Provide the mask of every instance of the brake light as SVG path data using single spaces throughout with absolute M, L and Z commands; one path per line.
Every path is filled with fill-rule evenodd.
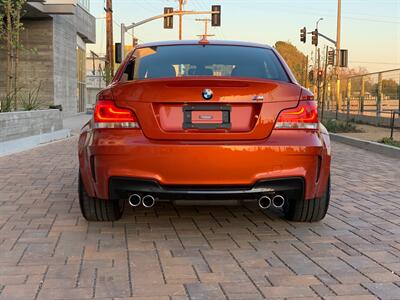
M 312 130 L 318 129 L 318 112 L 316 104 L 314 101 L 300 101 L 300 104 L 296 108 L 286 109 L 281 112 L 278 117 L 275 127 L 277 129 L 314 129 Z
M 134 113 L 129 109 L 117 107 L 113 100 L 99 100 L 96 104 L 94 115 L 95 128 L 140 128 L 138 121 Z

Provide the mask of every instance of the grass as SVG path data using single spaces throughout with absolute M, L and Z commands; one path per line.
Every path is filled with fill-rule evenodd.
M 382 143 L 388 145 L 394 146 L 395 147 L 399 147 L 400 149 L 400 141 L 395 140 L 390 138 L 384 138 L 380 140 L 377 142 Z
M 354 124 L 346 122 L 333 119 L 331 119 L 322 122 L 328 131 L 328 132 L 337 133 L 345 133 L 358 132 L 362 132 L 364 131 L 358 128 L 354 125 Z

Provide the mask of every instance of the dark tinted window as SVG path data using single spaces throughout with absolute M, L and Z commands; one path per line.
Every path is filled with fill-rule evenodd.
M 163 46 L 137 49 L 134 54 L 135 58 L 134 73 L 132 78 L 137 79 L 178 77 L 197 76 L 222 76 L 247 77 L 276 80 L 281 81 L 289 81 L 288 77 L 277 57 L 272 50 L 263 48 L 239 46 L 207 45 L 175 45 L 173 46 Z

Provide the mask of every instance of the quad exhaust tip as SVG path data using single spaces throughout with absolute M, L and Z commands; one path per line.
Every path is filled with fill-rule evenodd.
M 272 205 L 276 208 L 282 208 L 284 206 L 285 202 L 285 198 L 281 195 L 275 195 L 272 200 Z
M 147 195 L 143 197 L 142 202 L 143 206 L 147 208 L 150 208 L 154 206 L 155 202 L 155 198 L 151 195 Z
M 271 205 L 272 202 L 270 197 L 266 196 L 263 196 L 259 198 L 258 203 L 259 207 L 262 209 L 268 209 Z
M 142 203 L 142 199 L 140 195 L 136 194 L 133 194 L 129 196 L 128 201 L 130 206 L 134 207 L 138 207 Z

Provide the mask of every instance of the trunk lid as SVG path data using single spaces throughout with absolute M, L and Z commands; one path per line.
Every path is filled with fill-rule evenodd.
M 118 106 L 132 109 L 136 114 L 144 134 L 147 138 L 157 140 L 257 140 L 267 138 L 272 130 L 277 116 L 281 110 L 297 106 L 301 92 L 301 87 L 295 84 L 283 82 L 253 79 L 249 80 L 229 77 L 223 78 L 195 78 L 150 79 L 133 81 L 122 83 L 117 83 L 112 90 L 115 101 Z M 206 100 L 203 96 L 203 91 L 207 89 L 212 92 L 212 99 Z

